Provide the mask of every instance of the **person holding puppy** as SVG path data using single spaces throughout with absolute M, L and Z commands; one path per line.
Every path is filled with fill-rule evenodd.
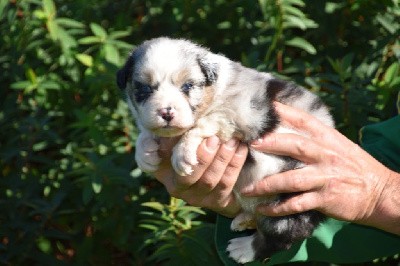
M 400 235 L 400 174 L 388 168 L 336 130 L 325 125 L 312 116 L 304 112 L 276 102 L 275 107 L 283 123 L 287 126 L 303 133 L 303 135 L 272 133 L 252 143 L 252 148 L 268 153 L 289 156 L 305 163 L 305 168 L 292 170 L 267 177 L 252 186 L 241 191 L 244 196 L 254 197 L 284 193 L 296 193 L 296 195 L 281 203 L 273 206 L 261 205 L 258 208 L 259 213 L 268 216 L 282 216 L 314 209 L 333 218 L 380 229 L 396 235 Z M 161 140 L 161 156 L 164 160 L 155 176 L 166 188 L 172 196 L 183 199 L 192 205 L 207 208 L 227 217 L 234 217 L 240 210 L 232 191 L 239 172 L 246 159 L 248 149 L 246 145 L 234 139 L 222 144 L 218 137 L 211 137 L 203 141 L 197 152 L 199 162 L 190 176 L 182 177 L 175 174 L 168 161 L 173 143 Z M 400 130 L 400 115 L 387 122 L 394 133 Z M 400 167 L 400 161 L 391 160 L 392 168 Z M 400 146 L 400 141 L 393 138 L 394 144 Z

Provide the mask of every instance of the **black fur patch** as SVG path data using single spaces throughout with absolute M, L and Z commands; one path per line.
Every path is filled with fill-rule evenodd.
M 284 160 L 285 161 L 285 165 L 284 166 L 281 170 L 281 172 L 285 172 L 286 171 L 295 169 L 299 167 L 300 164 L 301 166 L 301 162 L 297 160 L 287 156 L 281 156 L 280 158 Z
M 284 103 L 288 100 L 290 100 L 302 96 L 304 93 L 303 89 L 294 83 L 277 79 L 272 79 L 267 82 L 267 92 L 268 97 L 272 100 L 276 100 L 280 102 Z
M 197 59 L 199 65 L 202 72 L 205 77 L 205 85 L 208 86 L 213 85 L 211 84 L 215 83 L 218 78 L 218 65 L 214 63 L 210 62 L 203 58 L 199 56 Z
M 269 102 L 269 107 L 266 113 L 267 120 L 261 128 L 258 133 L 257 139 L 265 135 L 266 134 L 271 132 L 278 126 L 279 122 L 280 122 L 279 117 L 273 106 L 272 101 Z
M 132 74 L 134 62 L 134 59 L 132 55 L 131 54 L 128 59 L 123 68 L 121 69 L 117 72 L 117 84 L 119 88 L 119 89 L 124 90 L 126 87 L 127 82 L 130 80 Z
M 310 106 L 310 111 L 315 111 L 321 108 L 324 104 L 323 102 L 320 98 L 316 97 L 313 101 Z
M 156 88 L 154 88 L 148 85 L 140 83 L 141 82 L 134 82 L 134 88 L 133 92 L 136 100 L 136 102 L 141 103 L 145 102 L 152 94 Z
M 325 219 L 324 215 L 316 211 L 307 211 L 307 212 L 290 215 L 283 217 L 272 217 L 260 216 L 257 220 L 258 232 L 252 244 L 256 254 L 256 258 L 262 260 L 268 258 L 277 251 L 289 249 L 296 241 L 310 237 L 314 229 Z M 286 226 L 284 229 L 283 226 L 282 221 L 286 221 Z

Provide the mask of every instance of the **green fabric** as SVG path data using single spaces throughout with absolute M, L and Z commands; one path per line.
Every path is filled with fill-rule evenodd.
M 249 263 L 248 265 L 271 265 L 291 262 L 312 261 L 336 263 L 359 263 L 373 260 L 373 259 L 391 256 L 400 253 L 400 237 L 380 230 L 337 220 L 329 219 L 317 228 L 311 237 L 301 242 L 296 244 L 289 250 L 275 254 L 267 264 L 256 262 Z M 390 120 L 377 124 L 364 127 L 361 131 L 361 137 L 360 142 L 363 148 L 373 156 L 390 168 L 396 171 L 400 171 L 400 114 Z M 230 239 L 251 234 L 253 232 L 245 232 L 235 233 L 230 230 L 231 219 L 222 216 L 218 216 L 215 237 L 218 253 L 225 265 L 236 265 L 236 263 L 227 256 L 226 250 L 227 244 Z

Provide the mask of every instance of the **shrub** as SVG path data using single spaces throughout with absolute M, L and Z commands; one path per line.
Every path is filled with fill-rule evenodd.
M 137 131 L 127 108 L 115 84 L 115 73 L 131 50 L 143 40 L 162 35 L 191 38 L 248 66 L 272 72 L 285 78 L 290 78 L 320 94 L 332 107 L 339 129 L 355 141 L 360 126 L 386 119 L 395 113 L 395 97 L 400 85 L 399 5 L 397 0 L 373 1 L 316 1 L 306 4 L 303 0 L 197 1 L 147 1 L 143 0 L 133 1 L 0 0 L 0 66 L 1 70 L 0 111 L 0 262 L 6 264 L 124 264 L 142 265 L 167 264 L 195 264 L 192 258 L 200 258 L 218 264 L 215 250 L 207 243 L 213 232 L 214 215 L 169 198 L 159 183 L 139 170 L 133 160 Z

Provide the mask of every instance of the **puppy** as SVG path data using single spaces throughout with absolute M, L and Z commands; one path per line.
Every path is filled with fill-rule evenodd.
M 307 90 L 294 84 L 280 80 L 267 73 L 263 73 L 247 68 L 220 55 L 215 54 L 206 49 L 187 40 L 164 38 L 156 38 L 143 43 L 132 52 L 125 65 L 117 74 L 117 84 L 125 93 L 127 102 L 136 120 L 140 133 L 137 140 L 135 158 L 138 165 L 143 171 L 153 172 L 157 170 L 160 160 L 158 153 L 158 137 L 181 137 L 173 150 L 171 161 L 174 169 L 179 175 L 184 176 L 191 174 L 193 166 L 197 164 L 196 151 L 203 139 L 216 134 L 223 142 L 236 137 L 246 144 L 270 132 L 296 132 L 281 125 L 277 114 L 273 106 L 273 100 L 307 111 L 329 126 L 334 126 L 333 120 L 326 107 L 318 97 Z M 255 214 L 255 207 L 260 204 L 275 204 L 290 197 L 290 194 L 261 198 L 243 198 L 239 192 L 243 187 L 276 173 L 302 167 L 302 163 L 287 157 L 261 153 L 250 148 L 249 154 L 234 189 L 238 201 L 242 207 L 242 212 L 232 222 L 231 229 L 238 231 L 246 229 L 250 223 L 256 224 L 257 231 L 250 236 L 232 239 L 227 247 L 230 257 L 239 263 L 245 263 L 258 259 L 263 260 L 280 250 L 288 249 L 296 241 L 309 237 L 315 228 L 324 218 L 323 214 L 313 211 L 281 217 L 268 217 Z

